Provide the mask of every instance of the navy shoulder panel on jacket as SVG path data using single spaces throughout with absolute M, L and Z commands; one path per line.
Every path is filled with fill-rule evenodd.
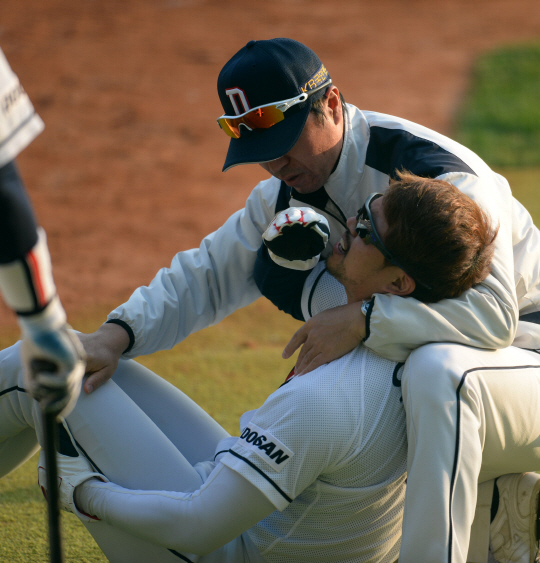
M 371 167 L 396 179 L 396 171 L 406 170 L 418 176 L 434 178 L 443 174 L 451 172 L 462 172 L 477 175 L 462 159 L 433 142 L 414 135 L 410 132 L 402 129 L 391 129 L 373 125 L 370 129 L 370 138 L 366 156 L 366 164 Z

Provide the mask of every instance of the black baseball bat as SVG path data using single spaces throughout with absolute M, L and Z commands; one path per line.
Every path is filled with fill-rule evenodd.
M 58 448 L 58 438 L 57 415 L 55 412 L 47 412 L 42 408 L 43 427 L 44 435 L 44 446 L 46 465 L 47 487 L 48 515 L 48 523 L 50 554 L 50 559 L 51 563 L 64 563 L 62 548 L 60 516 L 58 490 L 57 473 L 56 452 Z
M 58 427 L 57 422 L 58 412 L 54 407 L 54 403 L 42 400 L 40 406 L 42 418 L 44 443 L 43 448 L 45 453 L 48 517 L 48 524 L 50 555 L 50 563 L 64 563 L 62 547 L 60 515 L 59 503 L 57 462 L 56 453 L 58 449 Z M 34 373 L 45 372 L 56 372 L 56 367 L 53 363 L 42 360 L 33 360 L 30 365 Z

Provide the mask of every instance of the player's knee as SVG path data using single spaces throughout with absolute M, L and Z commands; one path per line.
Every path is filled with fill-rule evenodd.
M 442 398 L 448 393 L 454 395 L 456 387 L 459 383 L 460 367 L 459 354 L 462 347 L 457 345 L 436 343 L 423 346 L 412 352 L 406 362 L 402 380 L 404 396 L 410 396 L 412 400 L 424 403 L 433 402 L 440 404 Z
M 0 391 L 19 385 L 22 386 L 22 363 L 20 353 L 20 342 L 17 342 L 16 344 L 0 351 Z

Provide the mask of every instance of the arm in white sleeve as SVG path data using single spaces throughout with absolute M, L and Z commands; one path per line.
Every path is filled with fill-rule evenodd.
M 29 98 L 17 77 L 10 67 L 1 49 L 0 50 L 0 98 L 2 102 L 0 106 L 0 168 L 15 159 L 22 150 L 29 145 L 32 141 L 44 128 L 43 122 L 37 114 Z
M 257 251 L 262 243 L 262 234 L 275 213 L 276 200 L 279 192 L 279 182 L 273 178 L 260 184 L 253 191 L 246 203 L 246 207 L 232 215 L 221 228 L 203 239 L 200 248 L 178 253 L 174 258 L 170 268 L 160 270 L 149 286 L 137 289 L 126 303 L 120 306 L 109 315 L 108 319 L 126 323 L 132 331 L 134 346 L 123 356 L 130 358 L 164 349 L 169 349 L 196 331 L 216 323 L 236 310 L 251 303 L 261 295 L 253 279 L 253 270 Z
M 126 489 L 114 484 L 91 480 L 76 488 L 76 501 L 79 509 L 135 536 L 170 549 L 202 555 L 212 552 L 229 542 L 272 513 L 276 509 L 263 493 L 236 472 L 219 463 L 202 487 L 194 493 L 186 493 L 159 491 L 137 491 Z
M 465 292 L 458 298 L 430 304 L 423 304 L 414 299 L 388 295 L 377 295 L 368 322 L 365 345 L 383 357 L 396 361 L 404 361 L 410 352 L 421 345 L 431 342 L 450 342 L 483 348 L 502 348 L 511 344 L 515 335 L 519 313 L 514 268 L 513 237 L 513 199 L 508 185 L 504 178 L 492 173 L 490 182 L 467 174 L 453 173 L 440 177 L 452 183 L 474 200 L 488 213 L 494 227 L 499 227 L 492 264 L 492 273 L 480 284 Z

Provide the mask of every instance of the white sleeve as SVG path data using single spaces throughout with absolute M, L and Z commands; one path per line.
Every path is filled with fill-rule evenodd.
M 11 69 L 2 51 L 0 49 L 0 167 L 4 166 L 15 158 L 44 128 L 44 124 L 36 113 L 28 96 L 16 76 Z
M 310 373 L 308 382 L 304 377 L 292 378 L 269 397 L 242 429 L 241 435 L 220 462 L 242 475 L 261 491 L 279 512 L 285 510 L 294 499 L 317 480 L 325 481 L 325 476 L 335 470 L 351 450 L 351 440 L 354 435 L 354 443 L 358 444 L 362 437 L 357 404 L 358 397 L 354 394 L 355 400 L 350 401 L 328 398 L 339 392 L 341 383 L 334 378 L 334 373 L 351 367 L 353 355 L 347 354 L 344 358 L 321 367 Z
M 158 491 L 129 490 L 114 484 L 91 480 L 77 487 L 76 498 L 79 509 L 135 536 L 170 549 L 201 555 L 212 552 L 237 537 L 274 511 L 274 507 L 259 490 L 238 474 L 218 463 L 202 487 L 194 493 Z
M 236 310 L 249 304 L 261 296 L 253 278 L 253 272 L 257 252 L 262 242 L 262 234 L 275 214 L 275 206 L 279 191 L 279 182 L 273 178 L 259 184 L 253 191 L 247 201 L 244 209 L 233 214 L 221 228 L 203 239 L 200 248 L 178 253 L 174 258 L 170 268 L 160 270 L 148 287 L 141 287 L 135 291 L 128 301 L 110 313 L 108 319 L 125 322 L 133 331 L 134 345 L 123 357 L 132 358 L 159 350 L 171 348 L 192 333 L 218 322 Z
M 369 318 L 368 333 L 365 345 L 383 357 L 396 361 L 404 361 L 413 349 L 430 342 L 451 342 L 481 348 L 502 348 L 511 344 L 515 335 L 519 313 L 514 268 L 512 216 L 513 212 L 513 199 L 507 182 L 500 176 L 492 174 L 490 182 L 469 174 L 451 173 L 440 178 L 449 181 L 478 203 L 491 218 L 494 227 L 499 227 L 492 264 L 492 273 L 480 284 L 462 294 L 459 298 L 428 304 L 421 303 L 414 299 L 390 295 L 377 295 Z

